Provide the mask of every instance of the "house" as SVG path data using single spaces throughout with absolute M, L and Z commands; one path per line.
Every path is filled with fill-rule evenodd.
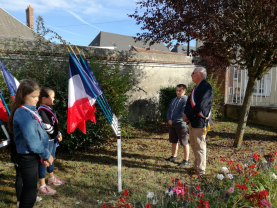
M 187 54 L 187 52 L 188 46 L 186 45 L 178 45 L 174 46 L 174 47 L 171 51 L 171 52 L 182 53 Z M 194 50 L 195 52 L 196 48 L 196 47 L 193 46 L 189 46 L 189 51 Z M 190 54 L 191 56 L 191 51 Z
M 149 47 L 149 42 L 145 44 L 143 40 L 135 42 L 135 41 L 134 37 L 112 33 L 106 32 L 101 31 L 94 39 L 89 45 L 89 46 L 106 47 L 116 47 L 116 50 L 121 51 L 128 51 L 130 50 L 132 46 L 134 46 L 142 48 L 149 48 L 154 50 L 167 51 L 171 51 L 162 43 L 156 43 L 150 46 Z
M 30 41 L 35 40 L 34 24 L 33 9 L 31 6 L 28 6 L 26 10 L 27 23 L 28 27 L 7 12 L 2 8 L 0 7 L 0 34 L 0 38 L 2 39 L 6 39 L 6 38 L 10 39 L 15 38 L 20 38 L 24 40 L 28 40 Z

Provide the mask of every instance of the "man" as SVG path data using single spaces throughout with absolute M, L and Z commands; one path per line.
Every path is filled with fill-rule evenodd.
M 182 163 L 178 166 L 181 167 L 188 166 L 189 164 L 188 157 L 189 159 L 189 154 L 188 133 L 188 128 L 186 122 L 184 122 L 182 118 L 184 110 L 187 100 L 187 96 L 185 95 L 186 91 L 186 85 L 182 84 L 178 84 L 176 88 L 176 93 L 177 97 L 172 100 L 167 113 L 167 118 L 169 126 L 169 140 L 171 144 L 172 142 L 172 156 L 167 159 L 167 161 L 173 162 L 177 161 L 178 142 L 178 140 L 183 148 L 184 156 Z
M 192 80 L 196 85 L 188 99 L 188 101 L 186 104 L 183 117 L 183 120 L 188 123 L 190 144 L 193 151 L 195 157 L 194 166 L 186 170 L 191 170 L 195 171 L 197 176 L 201 176 L 205 174 L 206 166 L 206 132 L 207 132 L 206 128 L 208 124 L 210 118 L 210 114 L 213 96 L 213 91 L 211 85 L 206 81 L 207 73 L 205 68 L 201 67 L 196 67 L 191 75 Z

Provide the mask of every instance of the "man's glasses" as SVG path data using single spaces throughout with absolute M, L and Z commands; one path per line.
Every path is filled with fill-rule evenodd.
M 191 75 L 198 73 L 201 73 L 199 72 L 192 72 Z

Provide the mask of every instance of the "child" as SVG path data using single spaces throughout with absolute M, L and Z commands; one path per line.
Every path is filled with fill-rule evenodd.
M 14 139 L 17 153 L 16 156 L 16 161 L 18 165 L 18 171 L 21 175 L 23 185 L 20 197 L 20 208 L 25 207 L 33 207 L 37 196 L 37 186 L 38 164 L 41 157 L 46 163 L 46 165 L 51 165 L 53 161 L 53 158 L 47 148 L 48 146 L 48 137 L 42 125 L 41 119 L 36 110 L 36 106 L 40 92 L 40 89 L 37 83 L 31 80 L 23 80 L 20 84 L 17 90 L 14 103 L 12 103 L 11 112 L 8 123 L 9 130 L 14 133 Z
M 60 132 L 59 133 L 58 121 L 56 116 L 52 109 L 49 107 L 53 104 L 55 96 L 55 92 L 49 88 L 45 87 L 41 89 L 39 99 L 38 106 L 38 110 L 40 117 L 41 115 L 43 125 L 48 135 L 49 141 L 49 152 L 50 150 L 52 156 L 55 158 L 56 146 L 58 144 L 57 139 L 60 143 L 62 140 L 62 136 Z M 52 189 L 48 186 L 46 186 L 45 181 L 46 171 L 46 167 L 44 167 L 42 163 L 40 163 L 39 168 L 39 180 L 40 186 L 38 191 L 42 194 L 47 195 L 52 195 L 56 193 L 56 191 Z M 62 185 L 66 182 L 62 180 L 60 180 L 54 176 L 53 169 L 54 171 L 54 161 L 51 166 L 47 167 L 47 171 L 49 176 L 48 180 L 48 184 L 51 185 L 51 184 L 58 185 Z
M 189 159 L 189 154 L 188 133 L 188 128 L 186 122 L 183 121 L 183 114 L 184 110 L 187 100 L 187 96 L 185 95 L 186 91 L 186 85 L 182 84 L 178 84 L 180 85 L 177 85 L 176 90 L 177 97 L 172 100 L 169 108 L 167 114 L 167 119 L 170 126 L 169 127 L 169 140 L 171 144 L 172 142 L 172 156 L 165 160 L 172 162 L 175 162 L 177 159 L 178 143 L 178 139 L 183 148 L 184 158 L 182 162 L 179 166 L 180 167 L 188 166 L 189 164 L 188 157 Z

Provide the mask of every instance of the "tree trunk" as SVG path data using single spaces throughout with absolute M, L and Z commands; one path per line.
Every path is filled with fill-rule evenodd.
M 251 101 L 252 96 L 254 91 L 254 87 L 256 86 L 257 82 L 257 78 L 251 77 L 249 77 L 249 78 L 246 91 L 245 94 L 242 107 L 240 111 L 240 116 L 235 137 L 234 143 L 234 147 L 239 148 L 240 148 L 242 144 L 243 138 L 244 133 L 250 109 Z

